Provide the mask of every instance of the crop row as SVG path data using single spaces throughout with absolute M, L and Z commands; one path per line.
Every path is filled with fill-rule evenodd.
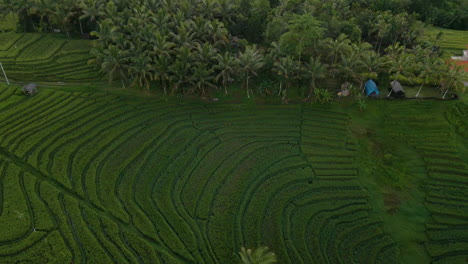
M 5 68 L 10 79 L 42 81 L 82 81 L 97 80 L 102 78 L 91 65 L 87 65 L 87 61 L 92 57 L 89 53 L 90 47 L 90 42 L 75 40 L 66 40 L 53 35 L 27 34 L 23 34 L 14 44 L 9 42 L 4 45 L 9 46 L 8 50 L 0 51 L 0 58 Z
M 24 36 L 24 34 L 8 33 L 3 33 L 1 34 L 0 35 L 0 51 L 4 51 L 8 50 L 20 39 Z

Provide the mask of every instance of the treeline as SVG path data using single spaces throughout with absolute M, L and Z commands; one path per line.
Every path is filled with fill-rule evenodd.
M 380 79 L 386 82 L 394 78 L 411 85 L 433 85 L 460 88 L 461 70 L 448 65 L 441 58 L 441 53 L 434 48 L 437 38 L 430 42 L 420 40 L 424 30 L 424 24 L 418 20 L 418 15 L 393 10 L 392 5 L 373 1 L 319 0 L 181 0 L 123 0 L 107 1 L 101 0 L 59 1 L 39 0 L 26 2 L 1 0 L 7 8 L 2 12 L 16 12 L 24 28 L 32 28 L 38 31 L 58 27 L 67 32 L 89 32 L 98 39 L 96 47 L 92 52 L 96 58 L 94 62 L 104 72 L 108 74 L 110 83 L 117 78 L 130 85 L 150 88 L 160 88 L 166 93 L 196 93 L 205 94 L 207 89 L 222 87 L 227 94 L 229 82 L 238 81 L 249 96 L 253 92 L 249 84 L 253 77 L 261 75 L 256 92 L 286 96 L 288 88 L 294 83 L 307 88 L 302 92 L 310 97 L 315 93 L 316 81 L 322 79 L 333 79 L 339 83 L 350 82 L 360 87 L 367 78 Z

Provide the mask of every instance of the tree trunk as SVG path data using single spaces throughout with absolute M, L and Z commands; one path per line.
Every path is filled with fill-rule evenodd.
M 249 84 L 248 86 L 249 81 L 249 77 L 247 77 L 246 82 L 247 96 L 249 98 L 250 98 L 249 91 Z
M 395 81 L 397 80 L 394 80 L 394 82 L 390 91 L 387 96 L 388 98 L 390 96 L 393 91 L 393 90 L 395 86 Z
M 178 84 L 176 83 L 174 83 L 173 88 L 171 90 L 171 95 L 174 95 L 178 88 Z
M 449 86 L 444 93 L 442 99 L 445 99 L 445 97 L 448 91 L 449 91 Z
M 315 89 L 315 81 L 314 78 L 311 82 L 309 89 L 308 99 L 309 98 L 312 96 Z
M 226 81 L 223 77 L 223 85 L 225 92 L 226 96 L 228 93 L 226 83 Z
M 280 88 L 278 94 L 278 96 L 280 96 L 282 91 L 282 79 L 280 82 Z
M 417 93 L 416 96 L 417 97 L 419 97 L 419 95 L 422 89 L 423 85 L 423 83 L 420 87 L 420 88 Z
M 80 32 L 82 36 L 84 34 L 83 31 L 81 20 L 79 20 Z

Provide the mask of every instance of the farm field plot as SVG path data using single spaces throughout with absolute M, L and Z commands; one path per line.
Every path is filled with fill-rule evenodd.
M 372 194 L 361 185 L 360 176 L 362 168 L 356 161 L 358 142 L 350 131 L 351 117 L 341 107 L 306 105 L 266 106 L 226 105 L 200 102 L 160 101 L 120 95 L 42 89 L 38 95 L 28 98 L 18 95 L 18 87 L 0 85 L 0 230 L 5 230 L 0 238 L 0 263 L 239 263 L 235 256 L 242 245 L 251 248 L 267 244 L 278 256 L 280 263 L 400 263 L 400 246 L 385 228 L 382 217 L 376 216 L 371 205 Z M 422 242 L 433 262 L 459 261 L 467 258 L 466 177 L 468 170 L 461 154 L 465 153 L 460 134 L 468 127 L 464 118 L 465 105 L 447 105 L 447 118 L 443 112 L 433 117 L 429 110 L 432 102 L 423 102 L 416 109 L 406 102 L 404 106 L 411 114 L 403 122 L 421 133 L 408 135 L 408 140 L 403 143 L 416 148 L 428 166 L 427 195 L 425 205 L 432 216 L 425 224 L 428 240 Z M 403 128 L 395 126 L 389 118 L 388 128 L 399 134 Z M 448 127 L 442 138 L 436 137 L 440 126 Z M 425 131 L 426 118 L 434 118 L 434 122 Z
M 68 39 L 62 35 L 25 33 L 0 33 L 0 60 L 5 68 L 9 78 L 14 80 L 45 81 L 58 81 L 73 82 L 94 81 L 99 80 L 101 76 L 93 66 L 87 64 L 87 60 L 92 57 L 89 52 L 92 45 L 92 41 L 86 40 L 72 40 Z
M 450 55 L 454 55 L 461 56 L 462 54 L 462 50 L 468 49 L 468 31 L 456 30 L 447 29 L 436 27 L 429 27 L 426 34 L 428 37 L 435 38 L 439 32 L 444 33 L 438 43 L 442 49 L 447 50 Z

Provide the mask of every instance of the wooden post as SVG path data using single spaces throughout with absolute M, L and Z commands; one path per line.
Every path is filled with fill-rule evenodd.
M 9 81 L 3 67 L 1 61 L 0 63 L 0 67 L 2 70 L 4 77 L 5 75 L 6 82 L 9 86 L 10 85 Z

